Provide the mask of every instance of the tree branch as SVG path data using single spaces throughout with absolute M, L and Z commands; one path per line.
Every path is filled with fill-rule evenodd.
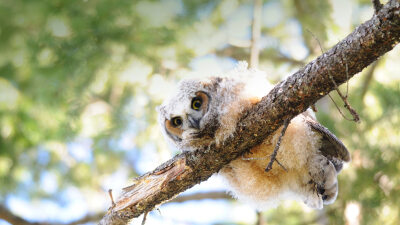
M 332 48 L 277 85 L 255 106 L 243 115 L 233 136 L 220 146 L 213 145 L 207 148 L 181 153 L 152 171 L 143 175 L 135 180 L 133 185 L 124 188 L 121 195 L 117 201 L 115 207 L 110 208 L 99 224 L 126 224 L 132 219 L 153 209 L 158 205 L 172 198 L 181 192 L 207 179 L 213 174 L 217 172 L 225 165 L 258 144 L 282 125 L 284 120 L 292 118 L 305 110 L 319 99 L 335 89 L 331 76 L 338 85 L 342 84 L 382 55 L 391 50 L 400 40 L 400 0 L 391 0 L 369 20 L 358 27 L 349 35 Z M 348 67 L 348 77 L 346 73 L 346 63 Z
M 264 225 L 264 222 L 262 212 L 258 211 L 257 212 L 257 218 L 256 225 Z
M 216 55 L 226 57 L 230 57 L 234 58 L 238 60 L 244 60 L 248 57 L 249 53 L 248 47 L 252 45 L 243 47 L 235 45 L 229 44 L 231 45 L 227 47 L 220 50 L 216 50 L 215 53 Z M 269 52 L 260 52 L 259 57 L 260 60 L 268 60 L 273 62 L 282 63 L 288 63 L 292 64 L 296 66 L 304 66 L 306 63 L 300 60 L 298 60 L 285 56 L 278 52 L 278 50 L 274 50 L 273 53 Z
M 14 225 L 76 225 L 83 224 L 95 221 L 101 219 L 104 214 L 105 213 L 90 214 L 78 220 L 70 222 L 71 223 L 59 223 L 39 222 L 31 222 L 21 217 L 15 215 L 5 207 L 1 205 L 0 206 L 0 219 L 2 219 Z
M 182 195 L 175 198 L 170 201 L 166 202 L 169 203 L 175 203 L 195 200 L 214 199 L 214 200 L 219 199 L 233 200 L 233 199 L 230 195 L 225 192 L 207 192 L 205 193 L 198 193 L 187 195 Z
M 360 100 L 363 100 L 368 90 L 370 84 L 372 80 L 374 73 L 379 61 L 376 61 L 372 63 L 364 78 L 362 87 L 360 96 Z
M 252 35 L 250 61 L 250 67 L 253 68 L 258 68 L 259 60 L 259 39 L 261 35 L 261 26 L 262 6 L 262 0 L 254 0 L 253 14 L 252 29 Z

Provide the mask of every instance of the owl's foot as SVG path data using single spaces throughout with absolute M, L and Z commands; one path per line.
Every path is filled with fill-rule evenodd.
M 309 196 L 306 200 L 306 204 L 313 208 L 322 208 L 322 204 L 329 204 L 333 203 L 336 199 L 338 192 L 338 188 L 337 173 L 335 168 L 333 164 L 325 157 L 321 155 L 315 155 L 309 162 L 309 174 L 311 178 L 310 182 L 308 184 L 311 190 Z

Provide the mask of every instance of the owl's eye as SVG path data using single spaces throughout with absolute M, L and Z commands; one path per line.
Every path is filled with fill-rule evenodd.
M 181 117 L 175 117 L 173 118 L 172 119 L 172 124 L 174 127 L 178 127 L 182 125 L 182 121 L 183 122 Z
M 202 105 L 202 99 L 198 97 L 194 97 L 196 98 L 193 98 L 191 105 L 192 109 L 197 110 L 199 110 Z

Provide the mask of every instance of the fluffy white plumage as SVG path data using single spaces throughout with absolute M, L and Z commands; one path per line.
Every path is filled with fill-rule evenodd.
M 280 129 L 259 145 L 253 148 L 242 158 L 236 159 L 222 169 L 219 173 L 229 185 L 231 193 L 236 197 L 253 205 L 258 208 L 264 208 L 276 204 L 283 199 L 295 199 L 303 201 L 310 207 L 320 209 L 325 204 L 333 203 L 338 193 L 337 174 L 342 168 L 343 161 L 349 161 L 350 157 L 346 148 L 334 135 L 316 121 L 314 114 L 310 109 L 291 120 L 281 144 L 277 158 L 286 168 L 287 172 L 276 164 L 270 172 L 264 172 L 269 160 L 268 156 L 272 153 L 280 134 Z M 184 80 L 180 82 L 176 95 L 165 101 L 159 108 L 159 120 L 165 137 L 183 151 L 188 151 L 216 143 L 218 145 L 223 144 L 226 139 L 232 135 L 243 111 L 249 109 L 271 90 L 272 86 L 267 80 L 264 72 L 253 69 L 247 69 L 247 63 L 241 61 L 235 69 L 225 74 L 209 78 Z M 203 133 L 207 130 L 214 130 L 214 133 Z

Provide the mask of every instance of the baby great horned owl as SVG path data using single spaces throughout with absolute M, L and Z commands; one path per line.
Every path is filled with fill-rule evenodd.
M 260 209 L 278 204 L 279 200 L 288 199 L 296 199 L 302 201 L 311 208 L 321 209 L 324 204 L 334 203 L 338 193 L 337 175 L 341 169 L 344 161 L 350 161 L 349 153 L 344 145 L 329 130 L 318 123 L 312 111 L 309 110 L 292 119 L 282 140 L 277 157 L 278 161 L 285 167 L 286 171 L 276 164 L 270 172 L 264 172 L 280 134 L 281 128 L 267 138 L 259 145 L 253 148 L 241 158 L 236 159 L 220 170 L 219 174 L 223 176 L 231 189 L 231 193 L 239 199 L 249 203 Z M 234 133 L 242 112 L 258 102 L 270 91 L 271 85 L 264 79 L 265 75 L 259 71 L 247 69 L 247 63 L 240 63 L 237 68 L 221 77 L 213 77 L 205 79 L 182 80 L 179 85 L 178 93 L 159 107 L 159 120 L 165 137 L 183 151 L 189 151 L 213 144 L 221 144 Z M 209 134 L 203 132 L 207 130 L 215 130 L 215 133 Z

